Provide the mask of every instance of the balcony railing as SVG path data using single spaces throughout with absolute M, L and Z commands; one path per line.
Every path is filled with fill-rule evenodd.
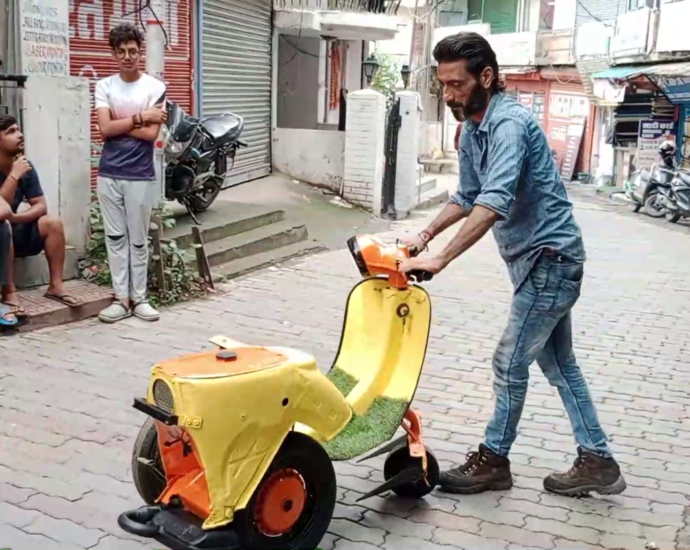
M 278 10 L 300 10 L 323 11 L 336 11 L 362 13 L 369 13 L 389 15 L 397 15 L 398 10 L 402 0 L 274 0 L 274 8 Z

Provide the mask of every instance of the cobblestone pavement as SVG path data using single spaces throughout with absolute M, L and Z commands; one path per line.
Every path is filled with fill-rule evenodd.
M 690 260 L 688 235 L 612 213 L 593 203 L 578 203 L 577 215 L 585 234 L 589 256 L 584 294 L 575 311 L 576 349 L 630 487 L 622 496 L 577 500 L 544 494 L 541 480 L 554 469 L 568 469 L 576 450 L 560 399 L 535 366 L 519 436 L 511 456 L 516 485 L 511 491 L 464 497 L 435 493 L 421 502 L 410 503 L 378 497 L 357 505 L 354 500 L 381 480 L 381 462 L 338 464 L 339 501 L 331 528 L 321 547 L 328 550 L 577 548 L 640 549 L 653 542 L 660 549 L 690 548 L 690 367 L 687 362 L 690 339 Z M 140 504 L 129 475 L 130 453 L 143 416 L 131 408 L 132 397 L 143 393 L 152 362 L 205 347 L 210 336 L 220 333 L 248 342 L 289 345 L 313 352 L 325 370 L 335 355 L 346 296 L 358 274 L 346 250 L 311 257 L 235 281 L 228 293 L 165 311 L 160 322 L 149 326 L 133 318 L 114 327 L 91 321 L 0 340 L 0 547 L 24 550 L 59 549 L 137 550 L 160 547 L 121 532 L 116 522 L 117 513 Z M 427 287 L 433 299 L 435 317 L 425 371 L 414 404 L 424 415 L 426 440 L 445 467 L 461 459 L 480 442 L 493 405 L 491 355 L 505 323 L 511 288 L 490 235 Z M 423 220 L 400 224 L 413 231 Z

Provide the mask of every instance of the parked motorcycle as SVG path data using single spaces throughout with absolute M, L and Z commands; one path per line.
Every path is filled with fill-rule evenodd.
M 650 170 L 643 168 L 634 173 L 627 187 L 626 194 L 632 203 L 634 213 L 644 208 L 644 213 L 657 219 L 666 215 L 666 200 L 671 192 L 671 181 L 674 177 L 677 164 L 675 157 L 676 147 L 672 141 L 666 141 L 659 147 L 659 154 L 661 158 L 661 165 L 654 163 Z
M 196 224 L 199 224 L 196 214 L 206 211 L 217 198 L 227 174 L 231 171 L 238 148 L 248 145 L 239 139 L 244 127 L 244 122 L 242 117 L 232 113 L 210 116 L 202 120 L 189 115 L 176 103 L 167 101 L 168 119 L 164 126 L 165 176 L 165 196 L 168 201 L 176 200 L 185 206 Z M 228 169 L 228 158 L 232 163 Z
M 671 182 L 671 192 L 664 203 L 666 213 L 665 213 L 667 221 L 674 223 L 678 222 L 682 218 L 690 218 L 690 171 L 686 169 L 678 169 L 675 175 Z

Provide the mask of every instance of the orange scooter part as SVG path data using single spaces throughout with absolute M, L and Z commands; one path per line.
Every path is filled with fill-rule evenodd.
M 257 495 L 254 513 L 257 528 L 266 536 L 278 536 L 288 533 L 297 522 L 304 509 L 307 496 L 306 486 L 301 475 L 295 469 L 285 468 L 273 474 L 264 482 Z
M 206 519 L 210 514 L 210 498 L 204 470 L 202 466 L 194 443 L 185 430 L 177 426 L 168 426 L 160 422 L 155 422 L 157 432 L 160 452 L 167 481 L 167 486 L 158 500 L 168 505 L 173 496 L 180 498 L 185 508 L 201 519 Z
M 405 290 L 408 286 L 408 279 L 406 275 L 398 271 L 399 264 L 411 256 L 407 247 L 395 245 L 386 246 L 381 242 L 369 236 L 352 237 L 348 243 L 362 276 L 374 277 L 380 275 L 386 275 L 392 287 Z

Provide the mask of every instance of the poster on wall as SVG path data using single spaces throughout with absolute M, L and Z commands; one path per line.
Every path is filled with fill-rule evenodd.
M 673 134 L 674 122 L 647 120 L 641 120 L 639 124 L 637 152 L 635 164 L 636 168 L 647 167 L 656 162 L 659 162 L 658 150 L 660 146 L 665 140 L 667 135 Z
M 21 61 L 22 73 L 26 75 L 36 75 L 69 76 L 69 22 L 68 3 L 58 0 L 22 0 L 20 4 L 20 22 Z
M 568 124 L 565 137 L 566 145 L 564 157 L 560 169 L 561 178 L 565 181 L 572 181 L 583 135 L 584 129 L 584 125 L 578 123 Z

